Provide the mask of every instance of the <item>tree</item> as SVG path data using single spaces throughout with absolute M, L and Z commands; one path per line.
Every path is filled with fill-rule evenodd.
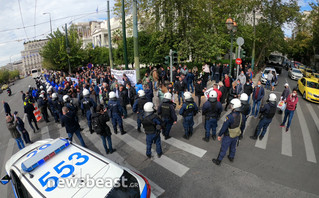
M 68 32 L 67 39 L 68 37 L 68 46 L 70 49 L 69 55 L 66 50 L 66 42 L 65 33 L 61 32 L 59 29 L 48 36 L 49 41 L 43 48 L 40 53 L 43 58 L 43 67 L 47 69 L 67 71 L 69 67 L 68 62 L 68 57 L 70 62 L 71 68 L 73 70 L 82 64 L 82 61 L 85 55 L 84 49 L 81 49 L 82 43 L 78 36 L 77 32 L 72 25 Z

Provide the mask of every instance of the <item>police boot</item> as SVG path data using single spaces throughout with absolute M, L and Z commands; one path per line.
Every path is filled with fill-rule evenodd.
M 212 135 L 212 138 L 215 142 L 216 138 L 216 135 Z
M 259 138 L 259 140 L 262 140 L 264 136 L 260 135 Z
M 141 129 L 140 127 L 136 130 L 140 133 L 141 133 Z
M 205 137 L 203 137 L 202 140 L 208 142 L 209 142 L 209 138 Z
M 227 156 L 230 162 L 233 162 L 234 160 L 234 158 L 231 158 L 229 155 Z
M 213 158 L 215 159 L 211 159 L 213 160 L 211 161 L 217 165 L 220 165 L 221 161 L 217 159 Z
M 256 140 L 257 138 L 258 137 L 254 135 L 249 137 L 252 138 L 250 139 Z
M 122 127 L 121 129 L 121 135 L 127 134 L 126 133 Z
M 188 140 L 189 138 L 189 136 L 185 134 L 184 133 L 183 138 Z
M 150 159 L 152 156 L 150 155 L 145 155 Z
M 117 134 L 118 133 L 117 130 L 114 130 L 114 133 Z

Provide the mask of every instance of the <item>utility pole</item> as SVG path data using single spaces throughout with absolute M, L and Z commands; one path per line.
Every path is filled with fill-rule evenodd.
M 230 35 L 231 33 L 231 41 L 230 56 L 230 65 L 229 76 L 232 76 L 232 65 L 233 51 L 233 31 L 231 31 Z
M 69 74 L 71 74 L 71 70 L 70 63 L 69 59 L 70 49 L 68 46 L 68 40 L 67 27 L 67 23 L 65 23 L 65 27 L 66 41 L 66 49 L 68 62 L 69 70 Z
M 138 47 L 138 28 L 137 11 L 137 0 L 133 0 L 133 30 L 134 48 L 134 61 L 136 73 L 136 78 L 137 80 L 140 79 L 140 71 Z
M 110 66 L 113 70 L 113 60 L 112 49 L 111 34 L 110 18 L 109 0 L 107 2 L 107 13 L 108 17 L 107 15 L 108 19 L 108 33 L 109 49 L 109 56 L 110 62 Z
M 126 33 L 125 20 L 125 11 L 124 0 L 121 0 L 122 6 L 122 25 L 123 37 L 124 53 L 125 68 L 127 71 L 128 67 L 127 51 L 126 37 Z
M 254 32 L 253 43 L 252 56 L 252 60 L 251 62 L 252 66 L 251 64 L 252 71 L 253 73 L 255 62 L 255 46 L 256 34 L 255 19 L 255 8 L 253 11 L 253 26 Z
M 173 82 L 173 70 L 172 72 L 173 66 L 173 51 L 171 48 L 169 53 L 170 59 L 170 82 Z

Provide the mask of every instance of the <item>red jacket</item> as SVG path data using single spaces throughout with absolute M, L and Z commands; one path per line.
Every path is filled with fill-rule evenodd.
M 287 105 L 286 109 L 292 111 L 294 111 L 296 108 L 296 106 L 298 102 L 298 98 L 297 94 L 296 96 L 294 96 L 291 94 L 293 93 L 289 94 L 286 100 Z
M 217 101 L 220 102 L 220 98 L 222 97 L 222 92 L 220 90 L 216 89 L 213 90 L 216 91 L 218 95 L 217 96 Z

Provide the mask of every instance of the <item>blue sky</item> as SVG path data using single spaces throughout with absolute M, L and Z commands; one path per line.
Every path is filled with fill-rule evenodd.
M 21 59 L 21 55 L 20 52 L 23 51 L 23 42 L 29 40 L 45 38 L 50 31 L 49 20 L 49 15 L 43 15 L 44 12 L 51 12 L 52 26 L 53 30 L 60 28 L 66 23 L 84 21 L 106 19 L 106 0 L 56 0 L 50 1 L 44 0 L 16 0 L 12 1 L 6 0 L 0 0 L 0 3 L 2 10 L 0 17 L 0 67 L 10 62 L 10 58 L 13 61 Z M 311 9 L 309 5 L 310 2 L 315 2 L 315 0 L 298 0 L 298 3 L 302 11 Z M 284 29 L 286 36 L 290 37 L 292 27 L 287 25 L 282 29 Z M 19 9 L 19 1 L 20 3 L 22 16 L 25 26 L 31 26 L 24 29 L 15 29 L 22 26 L 22 22 Z M 70 17 L 56 21 L 56 19 L 65 17 L 78 15 L 85 13 L 93 13 L 89 15 L 87 14 L 81 18 L 77 17 Z M 110 0 L 111 11 L 113 8 L 114 0 Z M 35 27 L 32 25 L 41 23 Z M 3 30 L 13 29 L 9 31 L 5 31 Z M 96 13 L 97 7 L 99 11 Z M 38 4 L 35 6 L 35 1 Z

